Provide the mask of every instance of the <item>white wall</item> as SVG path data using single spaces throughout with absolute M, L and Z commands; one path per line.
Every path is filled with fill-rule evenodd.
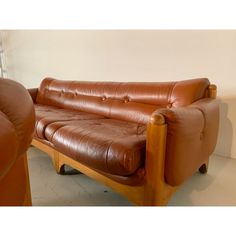
M 22 83 L 27 87 L 37 87 L 42 79 L 47 76 L 51 76 L 59 79 L 78 80 L 134 81 L 165 81 L 189 79 L 199 77 L 208 77 L 212 83 L 217 84 L 219 97 L 221 100 L 221 112 L 220 133 L 218 143 L 215 152 L 220 155 L 232 157 L 236 158 L 236 111 L 235 107 L 236 101 L 236 31 L 228 31 L 224 30 L 214 31 L 166 31 L 160 30 L 150 31 L 146 30 L 134 31 L 67 31 L 3 31 L 6 64 L 9 77 Z

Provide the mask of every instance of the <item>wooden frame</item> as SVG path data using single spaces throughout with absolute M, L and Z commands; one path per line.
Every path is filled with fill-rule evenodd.
M 119 183 L 109 178 L 82 164 L 46 145 L 36 139 L 33 139 L 32 144 L 34 146 L 48 154 L 52 159 L 54 167 L 57 173 L 61 173 L 61 170 L 65 164 L 70 166 L 78 170 L 88 176 L 110 187 L 115 191 L 120 193 L 128 198 L 132 202 L 137 205 L 145 205 L 149 206 L 156 205 L 166 205 L 169 199 L 174 192 L 178 187 L 173 187 L 165 183 L 164 176 L 165 153 L 166 137 L 167 125 L 165 124 L 165 120 L 163 116 L 159 114 L 153 116 L 147 128 L 146 161 L 145 170 L 146 174 L 144 184 L 141 186 L 131 186 Z
M 88 176 L 106 185 L 116 191 L 127 197 L 130 201 L 137 205 L 143 205 L 144 186 L 130 186 L 119 183 L 105 176 L 86 166 L 59 152 L 45 144 L 33 138 L 32 145 L 48 154 L 52 159 L 54 167 L 57 173 L 60 173 L 61 169 L 65 164 L 70 166 L 78 170 Z
M 146 164 L 145 168 L 146 176 L 146 180 L 142 186 L 131 186 L 119 183 L 109 178 L 82 164 L 63 154 L 35 139 L 32 140 L 32 145 L 48 154 L 52 159 L 54 167 L 57 173 L 61 173 L 61 170 L 65 164 L 70 166 L 78 170 L 88 176 L 110 187 L 115 191 L 120 193 L 128 198 L 132 202 L 136 205 L 166 205 L 171 195 L 176 189 L 166 184 L 164 180 L 164 166 L 166 131 L 166 124 L 162 123 L 156 123 L 159 117 L 157 115 L 154 120 L 149 124 L 148 131 L 148 135 L 153 137 L 150 142 L 147 143 L 146 154 Z M 164 117 L 162 119 L 164 122 Z
M 145 180 L 142 186 L 131 186 L 119 183 L 109 178 L 82 164 L 46 145 L 36 139 L 33 138 L 32 145 L 48 154 L 52 159 L 54 167 L 57 173 L 60 173 L 62 168 L 66 164 L 78 170 L 88 176 L 110 187 L 117 192 L 118 192 L 125 196 L 132 202 L 137 205 L 148 206 L 158 206 L 167 205 L 170 198 L 177 189 L 179 187 L 172 187 L 166 183 L 164 177 L 165 155 L 167 127 L 165 123 L 165 119 L 162 115 L 157 113 L 158 114 L 153 115 L 147 127 L 146 159 L 145 162 Z M 207 91 L 206 97 L 216 98 L 216 85 L 210 85 Z M 206 173 L 207 169 L 208 161 L 199 168 L 200 173 Z
M 170 186 L 165 183 L 164 178 L 164 163 L 165 153 L 166 133 L 167 127 L 163 116 L 159 115 L 154 116 L 152 120 L 148 126 L 147 136 L 153 138 L 147 138 L 146 159 L 146 163 L 145 167 L 146 177 L 144 184 L 141 186 L 131 186 L 119 183 L 107 177 L 61 153 L 37 140 L 33 138 L 32 145 L 48 154 L 52 159 L 54 167 L 57 173 L 61 173 L 61 168 L 66 164 L 78 170 L 88 176 L 110 187 L 115 191 L 120 193 L 128 198 L 132 202 L 137 205 L 166 205 L 170 197 L 176 188 Z

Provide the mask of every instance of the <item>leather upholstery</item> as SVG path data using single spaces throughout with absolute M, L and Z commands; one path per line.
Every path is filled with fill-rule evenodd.
M 16 160 L 17 155 L 18 143 L 17 136 L 13 125 L 12 124 L 5 115 L 1 111 L 0 114 L 0 141 L 0 154 L 1 152 L 0 161 L 0 179 L 4 176 Z
M 35 115 L 33 105 L 29 95 L 24 87 L 18 83 L 14 81 L 6 79 L 1 79 L 0 82 L 0 154 L 0 179 L 5 175 L 15 162 L 27 149 L 31 142 L 33 134 L 34 127 Z
M 36 123 L 35 127 L 36 127 L 35 135 L 39 138 L 44 139 L 46 139 L 45 134 L 45 130 L 48 125 L 55 122 L 60 121 L 82 120 L 90 119 L 94 119 L 105 118 L 103 117 L 95 114 L 91 114 L 83 112 L 76 111 L 56 108 L 57 107 L 41 105 L 37 104 L 36 106 L 35 104 L 35 110 L 37 115 L 36 118 Z
M 105 172 L 117 175 L 126 176 L 134 173 L 141 165 L 145 158 L 145 143 L 146 139 L 145 134 L 146 126 L 134 123 L 110 119 L 94 119 L 92 120 L 85 120 L 61 122 L 53 123 L 46 128 L 46 134 L 48 141 L 52 142 L 57 150 L 86 165 Z M 54 131 L 52 136 L 52 131 Z
M 219 102 L 214 99 L 206 98 L 198 101 L 189 106 L 183 108 L 161 109 L 157 110 L 157 113 L 164 115 L 168 127 L 167 131 L 166 152 L 165 178 L 167 183 L 173 186 L 179 185 L 196 171 L 209 157 L 212 153 L 216 145 L 219 120 Z
M 52 146 L 57 150 L 88 166 L 115 178 L 119 176 L 124 177 L 122 181 L 134 175 L 144 168 L 145 160 L 146 126 L 152 115 L 158 112 L 164 115 L 168 126 L 166 153 L 165 180 L 173 186 L 180 184 L 202 164 L 212 152 L 215 146 L 218 127 L 218 105 L 216 101 L 204 99 L 209 83 L 208 79 L 198 79 L 175 82 L 130 83 L 106 82 L 64 81 L 47 78 L 42 81 L 39 90 L 31 90 L 31 95 L 36 104 L 37 123 L 35 137 Z
M 55 106 L 60 108 L 78 110 L 101 115 L 110 118 L 119 119 L 146 124 L 149 120 L 151 115 L 157 108 L 186 106 L 203 97 L 206 89 L 208 87 L 209 83 L 208 79 L 197 79 L 189 81 L 171 82 L 134 83 L 104 82 L 92 82 L 70 81 L 56 80 L 51 78 L 47 78 L 42 81 L 37 96 L 36 103 L 51 106 Z
M 1 101 L 0 108 L 1 112 L 5 114 L 8 118 L 8 119 L 12 124 L 15 130 L 17 137 L 19 145 L 18 152 L 19 155 L 26 151 L 32 139 L 32 131 L 34 128 L 35 114 L 32 102 L 29 95 L 25 90 L 23 86 L 11 80 L 4 79 L 0 84 L 0 91 L 1 89 L 0 100 Z M 19 105 L 19 100 L 22 105 Z
M 31 88 L 33 89 L 28 89 L 28 91 L 34 103 L 36 102 L 36 100 L 38 92 L 38 88 Z

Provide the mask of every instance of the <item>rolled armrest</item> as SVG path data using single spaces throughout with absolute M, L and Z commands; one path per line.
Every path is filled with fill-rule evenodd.
M 38 88 L 30 88 L 32 89 L 28 89 L 28 91 L 34 103 L 36 103 L 37 94 L 38 92 Z
M 152 115 L 156 117 L 158 113 L 163 116 L 167 125 L 166 155 L 165 164 L 165 179 L 167 183 L 173 186 L 179 185 L 189 177 L 207 160 L 214 150 L 217 140 L 219 120 L 219 104 L 217 100 L 209 98 L 198 100 L 198 101 L 186 107 L 166 109 L 159 109 Z
M 219 101 L 215 99 L 206 98 L 198 101 L 192 104 L 191 107 L 195 108 L 201 111 L 203 115 L 205 123 L 204 124 L 204 128 L 202 136 L 203 141 L 208 145 L 206 146 L 205 147 L 205 151 L 207 155 L 211 155 L 213 152 L 215 148 L 217 141 L 219 126 Z
M 10 80 L 6 79 L 2 79 L 0 82 L 0 154 L 0 176 L 2 176 L 9 167 L 13 164 L 16 159 L 26 152 L 31 142 L 34 130 L 35 120 L 35 114 L 32 100 L 29 94 L 25 88 L 17 82 Z

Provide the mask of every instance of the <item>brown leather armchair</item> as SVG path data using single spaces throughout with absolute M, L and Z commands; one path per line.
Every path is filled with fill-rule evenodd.
M 31 199 L 29 178 L 26 152 L 31 142 L 34 130 L 35 120 L 35 114 L 32 101 L 26 89 L 18 83 L 14 81 L 6 79 L 0 79 L 0 206 L 14 206 L 31 205 Z

